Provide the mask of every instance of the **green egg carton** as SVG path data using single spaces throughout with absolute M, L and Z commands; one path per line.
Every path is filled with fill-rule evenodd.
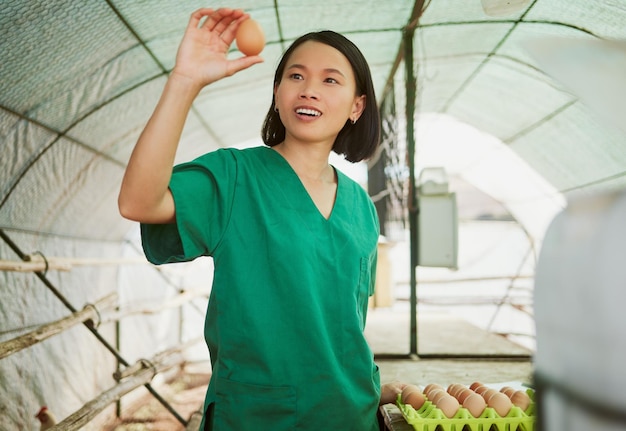
M 526 411 L 516 406 L 512 407 L 510 412 L 504 417 L 499 416 L 492 407 L 487 407 L 479 418 L 475 418 L 462 406 L 452 418 L 448 418 L 428 399 L 421 408 L 416 411 L 412 406 L 403 404 L 399 395 L 396 402 L 407 423 L 411 425 L 416 431 L 535 431 L 535 405 L 533 401 Z M 533 390 L 526 390 L 530 397 L 534 400 L 534 394 Z

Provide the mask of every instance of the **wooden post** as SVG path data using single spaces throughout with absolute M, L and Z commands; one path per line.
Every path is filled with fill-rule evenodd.
M 171 298 L 166 299 L 161 303 L 151 307 L 142 306 L 133 308 L 122 308 L 118 310 L 105 313 L 102 316 L 102 324 L 114 321 L 118 321 L 123 318 L 131 315 L 144 314 L 154 314 L 167 309 L 178 307 L 197 297 L 206 296 L 210 295 L 210 289 L 195 289 L 191 290 L 187 290 Z
M 75 266 L 101 266 L 130 264 L 145 264 L 149 262 L 144 258 L 120 258 L 116 259 L 86 258 L 68 258 L 56 257 L 44 258 L 38 255 L 27 255 L 23 261 L 18 261 L 0 260 L 0 270 L 5 271 L 28 272 L 40 272 L 50 270 L 70 271 Z
M 148 361 L 142 360 L 138 360 L 136 363 L 130 366 L 123 369 L 117 370 L 113 373 L 113 378 L 117 381 L 121 380 L 135 374 L 141 370 L 145 368 L 149 368 L 149 364 Z
M 113 378 L 118 381 L 128 377 L 140 371 L 141 369 L 153 367 L 157 372 L 161 372 L 167 369 L 180 364 L 184 362 L 184 357 L 182 356 L 182 352 L 191 346 L 203 340 L 203 337 L 197 337 L 187 342 L 158 353 L 150 360 L 142 359 L 138 360 L 135 364 L 129 366 L 122 370 L 115 371 L 113 374 Z
M 86 305 L 83 309 L 72 314 L 64 318 L 41 326 L 35 330 L 23 335 L 4 342 L 0 344 L 0 359 L 4 358 L 33 345 L 60 333 L 77 324 L 89 321 L 87 324 L 94 326 L 96 321 L 99 323 L 99 313 L 97 307 L 103 305 L 108 304 L 117 300 L 117 294 L 113 293 L 97 301 L 95 305 Z
M 183 363 L 184 359 L 181 353 L 181 347 L 180 346 L 164 351 L 156 355 L 151 361 L 145 360 L 140 360 L 137 366 L 128 367 L 136 370 L 134 374 L 131 374 L 121 380 L 118 384 L 87 403 L 80 409 L 50 429 L 50 431 L 73 431 L 81 429 L 109 405 L 120 399 L 124 395 L 140 386 L 148 384 L 153 379 L 156 374 Z
M 200 410 L 199 410 L 192 413 L 186 426 L 185 431 L 198 431 L 203 417 L 202 411 Z
M 134 389 L 151 381 L 155 374 L 153 369 L 145 368 L 134 375 L 126 379 L 87 403 L 80 409 L 56 425 L 49 429 L 49 431 L 71 431 L 78 430 L 85 426 L 103 410 L 109 405 L 117 400 L 121 397 Z

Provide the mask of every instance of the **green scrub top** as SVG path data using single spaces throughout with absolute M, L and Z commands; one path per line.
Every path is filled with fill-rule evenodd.
M 348 430 L 369 431 L 378 430 L 376 415 L 380 394 L 379 373 L 363 334 L 369 297 L 373 293 L 379 225 L 374 205 L 362 187 L 338 171 L 336 202 L 328 220 L 320 213 L 293 169 L 279 153 L 268 147 L 256 147 L 244 150 L 224 149 L 206 154 L 191 162 L 176 166 L 170 184 L 176 207 L 176 223 L 167 225 L 142 225 L 142 242 L 147 259 L 156 264 L 189 260 L 206 255 L 214 258 L 214 278 L 205 322 L 205 337 L 210 353 L 213 372 L 206 396 L 203 426 L 217 431 Z

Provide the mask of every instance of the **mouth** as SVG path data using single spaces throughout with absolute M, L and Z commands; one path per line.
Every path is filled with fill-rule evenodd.
M 321 112 L 315 109 L 309 108 L 297 108 L 296 111 L 297 114 L 303 116 L 315 118 L 313 117 L 319 117 L 323 114 Z

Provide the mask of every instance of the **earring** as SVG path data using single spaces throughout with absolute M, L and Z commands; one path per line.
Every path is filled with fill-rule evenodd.
M 355 124 L 357 120 L 353 119 L 350 119 L 351 124 L 354 125 Z
M 278 108 L 275 104 L 274 106 L 274 112 L 277 113 L 279 112 Z

